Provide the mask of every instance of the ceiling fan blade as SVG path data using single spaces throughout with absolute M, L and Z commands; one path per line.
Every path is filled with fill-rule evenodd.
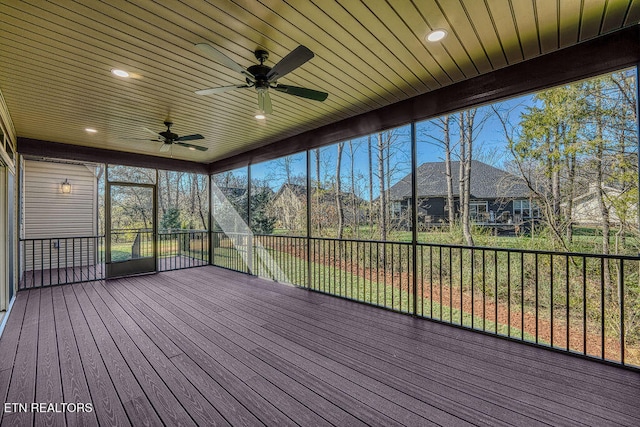
M 250 87 L 247 85 L 235 85 L 231 86 L 227 86 L 214 88 L 206 89 L 195 91 L 196 94 L 201 95 L 209 95 L 214 94 L 221 93 L 237 89 L 246 88 Z
M 143 130 L 147 131 L 147 132 L 152 134 L 158 138 L 158 140 L 164 140 L 164 137 L 160 134 L 145 127 L 143 127 Z
M 221 52 L 208 44 L 204 43 L 199 43 L 194 46 L 204 53 L 208 55 L 228 68 L 240 73 L 248 77 L 252 80 L 255 80 L 255 77 L 251 73 L 231 59 Z
M 283 85 L 278 85 L 272 88 L 275 90 L 292 95 L 318 101 L 323 101 L 327 99 L 328 93 L 318 91 L 311 89 L 293 86 Z
M 199 146 L 182 142 L 176 142 L 177 145 L 183 146 L 188 148 L 192 148 L 199 151 L 207 151 L 208 149 L 208 147 Z
M 262 90 L 258 91 L 258 104 L 259 110 L 263 112 L 265 114 L 270 114 L 273 112 L 272 107 L 272 105 L 269 93 L 265 90 Z
M 191 134 L 193 135 L 188 135 L 179 137 L 174 141 L 182 141 L 197 140 L 204 139 L 204 136 L 203 136 L 199 134 Z
M 170 150 L 171 146 L 171 144 L 166 143 L 162 143 L 164 144 L 161 146 L 159 151 L 162 152 L 168 152 Z
M 302 65 L 309 60 L 314 57 L 313 52 L 303 45 L 300 45 L 279 61 L 266 75 L 268 81 L 271 82 L 280 78 Z

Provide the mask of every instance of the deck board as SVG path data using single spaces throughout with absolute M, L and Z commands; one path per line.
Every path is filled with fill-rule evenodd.
M 38 373 L 37 371 L 38 378 L 36 391 L 35 402 L 63 402 L 63 396 L 59 365 L 59 361 L 55 327 L 51 289 L 42 290 L 40 297 L 39 329 L 37 355 Z M 35 414 L 35 426 L 66 426 L 66 422 L 64 418 L 60 417 L 56 417 L 54 413 L 47 412 Z
M 7 396 L 7 402 L 18 403 L 28 403 L 35 402 L 36 378 L 36 367 L 38 360 L 37 355 L 40 306 L 40 292 L 30 292 L 25 311 L 20 341 L 17 349 L 11 381 Z M 18 425 L 32 425 L 34 413 L 26 411 L 11 414 L 12 422 Z M 22 339 L 24 334 L 26 339 Z
M 0 392 L 7 402 L 92 402 L 96 412 L 59 414 L 1 413 L 3 425 L 245 425 L 336 425 L 340 426 L 449 425 L 640 425 L 640 373 L 394 313 L 214 267 L 210 266 L 151 275 L 19 291 L 0 343 Z

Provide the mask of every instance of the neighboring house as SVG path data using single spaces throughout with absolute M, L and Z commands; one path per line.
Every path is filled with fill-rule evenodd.
M 288 230 L 304 230 L 306 223 L 306 207 L 307 187 L 303 185 L 285 183 L 274 195 L 270 203 L 269 211 L 276 219 L 276 227 Z M 335 190 L 322 188 L 318 189 L 314 186 L 311 191 L 312 222 L 321 226 L 331 228 L 337 225 L 337 210 L 335 194 Z M 341 192 L 340 197 L 342 201 L 345 224 L 353 224 L 357 214 L 360 223 L 364 222 L 366 217 L 363 199 L 349 192 Z
M 524 181 L 518 177 L 505 171 L 479 161 L 474 160 L 471 164 L 470 217 L 475 223 L 484 224 L 517 223 L 539 217 L 539 209 L 531 208 L 530 193 Z M 436 225 L 448 222 L 447 189 L 445 162 L 429 162 L 421 164 L 417 170 L 418 223 L 426 225 Z M 397 222 L 403 222 L 410 218 L 411 194 L 411 177 L 410 173 L 389 189 L 388 198 L 391 208 L 391 218 Z M 457 218 L 460 212 L 459 189 L 459 162 L 453 160 L 451 167 L 453 181 L 454 211 Z
M 294 230 L 304 230 L 306 222 L 306 197 L 307 193 L 306 186 L 302 185 L 285 183 L 280 188 L 273 196 L 269 204 L 268 210 L 269 214 L 276 218 L 275 227 L 279 229 Z
M 600 207 L 597 198 L 597 183 L 591 183 L 587 192 L 573 200 L 572 217 L 574 224 L 581 225 L 600 225 L 602 221 L 601 218 Z M 607 186 L 603 186 L 605 203 L 609 208 L 609 216 L 611 224 L 620 224 L 621 220 L 615 206 L 611 201 L 616 198 L 619 198 L 622 194 L 622 190 Z M 629 209 L 622 216 L 625 222 L 629 224 L 638 224 L 638 208 L 637 201 L 627 208 Z

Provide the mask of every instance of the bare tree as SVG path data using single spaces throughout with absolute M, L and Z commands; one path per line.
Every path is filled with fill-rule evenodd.
M 337 238 L 341 240 L 343 236 L 344 222 L 344 213 L 342 201 L 341 178 L 341 171 L 342 155 L 344 148 L 344 142 L 340 142 L 337 146 L 336 174 L 335 177 L 335 195 L 337 218 L 338 222 L 337 227 Z
M 315 149 L 316 165 L 316 208 L 319 209 L 321 201 L 321 188 L 320 165 L 320 155 L 321 153 L 319 148 Z M 318 228 L 317 230 L 319 236 L 321 232 L 321 222 L 317 221 Z
M 445 179 L 447 186 L 447 196 L 448 218 L 449 228 L 452 232 L 455 222 L 455 204 L 453 188 L 452 154 L 456 147 L 451 138 L 451 115 L 445 115 L 430 122 L 440 131 L 432 132 L 425 132 L 426 142 L 443 149 L 444 153 L 445 173 Z
M 369 188 L 369 222 L 370 236 L 374 235 L 373 234 L 373 168 L 372 145 L 372 139 L 370 134 L 368 137 L 368 166 Z
M 384 241 L 387 239 L 387 218 L 386 214 L 387 210 L 386 190 L 385 185 L 385 143 L 382 133 L 377 133 L 377 140 L 378 142 L 377 147 L 378 177 L 380 190 L 379 203 L 379 223 L 380 239 Z
M 473 134 L 473 122 L 476 110 L 472 109 L 465 112 L 459 113 L 460 138 L 459 149 L 459 189 L 462 231 L 467 245 L 472 246 L 474 245 L 470 224 L 470 199 L 471 169 Z
M 358 239 L 360 234 L 359 225 L 359 208 L 357 200 L 356 191 L 355 168 L 355 153 L 358 148 L 360 144 L 354 147 L 354 143 L 350 139 L 349 144 L 350 168 L 350 193 L 353 228 L 355 231 L 355 235 Z

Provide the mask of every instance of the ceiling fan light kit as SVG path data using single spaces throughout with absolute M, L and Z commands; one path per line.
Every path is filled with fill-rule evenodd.
M 199 43 L 194 46 L 223 65 L 241 74 L 245 77 L 246 84 L 233 85 L 199 90 L 194 93 L 201 95 L 207 95 L 216 94 L 238 89 L 253 88 L 257 91 L 258 107 L 262 114 L 256 115 L 257 120 L 259 115 L 271 114 L 273 110 L 269 90 L 270 89 L 291 95 L 322 102 L 328 97 L 327 93 L 311 89 L 277 84 L 277 80 L 296 69 L 314 57 L 313 52 L 304 46 L 300 45 L 288 54 L 272 67 L 264 65 L 270 54 L 265 50 L 259 48 L 254 52 L 256 59 L 260 62 L 245 69 L 217 49 L 206 43 Z

